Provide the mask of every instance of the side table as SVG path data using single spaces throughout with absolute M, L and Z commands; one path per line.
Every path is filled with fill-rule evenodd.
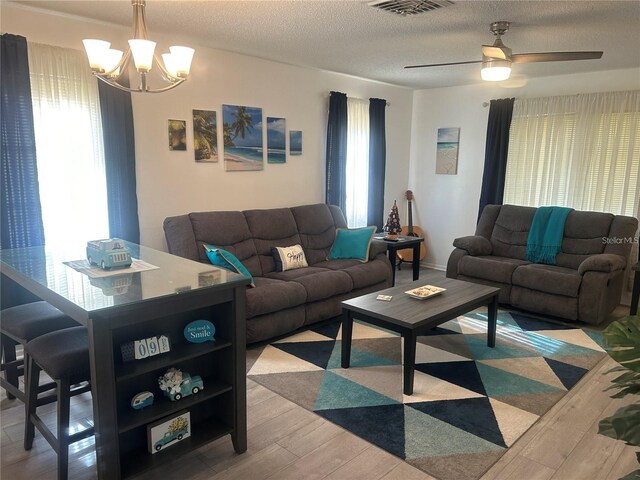
M 639 299 L 640 295 L 640 261 L 632 267 L 635 272 L 634 276 L 634 280 L 631 300 L 630 307 L 630 315 L 637 315 Z
M 388 255 L 392 268 L 392 286 L 395 286 L 397 255 L 398 250 L 413 248 L 413 258 L 412 262 L 413 272 L 413 281 L 419 280 L 420 256 L 420 245 L 425 239 L 421 237 L 405 236 L 398 236 L 398 241 L 393 241 L 385 240 L 385 236 L 375 236 L 373 240 L 384 242 L 387 246 Z

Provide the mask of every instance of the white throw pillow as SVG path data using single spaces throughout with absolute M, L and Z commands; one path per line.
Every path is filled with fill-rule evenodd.
M 284 271 L 307 267 L 308 267 L 304 252 L 300 244 L 289 247 L 272 247 L 272 252 L 276 267 L 276 271 Z

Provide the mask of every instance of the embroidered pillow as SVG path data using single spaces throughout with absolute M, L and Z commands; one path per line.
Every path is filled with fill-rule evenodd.
M 290 247 L 272 247 L 272 253 L 276 267 L 275 270 L 280 272 L 295 269 L 308 267 L 305 255 L 301 245 L 298 244 Z
M 358 228 L 353 229 L 339 228 L 336 231 L 336 236 L 332 247 L 326 260 L 343 259 L 356 259 L 364 263 L 368 261 L 370 245 L 377 227 L 373 226 Z
M 249 278 L 251 287 L 255 287 L 255 283 L 251 274 L 235 255 L 223 249 L 205 244 L 202 246 L 205 248 L 206 254 L 212 264 L 219 267 L 245 276 Z

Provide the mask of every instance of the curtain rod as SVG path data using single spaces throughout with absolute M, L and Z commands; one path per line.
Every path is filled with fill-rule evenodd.
M 348 98 L 354 98 L 360 100 L 366 100 L 368 99 L 364 99 L 357 97 L 352 97 L 348 96 Z M 388 101 L 386 101 L 386 106 L 391 106 L 391 103 Z M 327 92 L 326 98 L 329 98 L 331 92 Z

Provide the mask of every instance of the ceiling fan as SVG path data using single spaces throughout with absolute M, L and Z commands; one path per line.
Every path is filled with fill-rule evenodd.
M 546 52 L 538 53 L 512 54 L 512 50 L 504 45 L 501 37 L 509 30 L 510 22 L 506 21 L 497 21 L 490 24 L 490 31 L 497 37 L 492 45 L 482 45 L 482 60 L 432 64 L 404 66 L 405 69 L 445 66 L 480 63 L 482 64 L 481 76 L 483 80 L 492 81 L 499 81 L 509 79 L 512 63 L 531 63 L 557 61 L 569 61 L 578 60 L 601 59 L 603 51 Z

